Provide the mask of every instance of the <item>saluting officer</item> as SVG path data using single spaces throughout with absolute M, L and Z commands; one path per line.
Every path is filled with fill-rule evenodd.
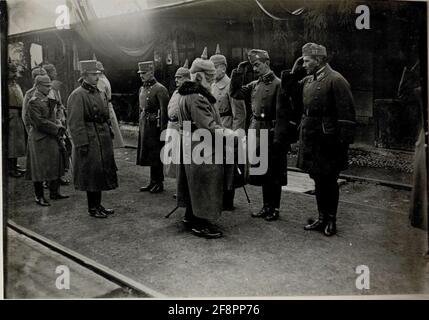
M 218 110 L 221 120 L 221 124 L 226 128 L 234 130 L 240 129 L 245 130 L 246 114 L 246 108 L 243 100 L 237 100 L 231 97 L 229 92 L 230 78 L 226 75 L 227 61 L 225 56 L 221 54 L 219 46 L 218 44 L 214 55 L 209 58 L 213 63 L 216 69 L 215 80 L 212 86 L 212 93 L 216 100 L 214 107 Z M 223 210 L 234 210 L 234 198 L 235 194 L 234 181 L 234 175 L 237 164 L 227 164 L 224 166 L 225 174 L 223 201 Z M 244 167 L 241 168 L 244 172 Z
M 160 140 L 161 132 L 167 127 L 168 119 L 167 107 L 169 100 L 168 90 L 154 78 L 154 65 L 153 61 L 147 61 L 138 63 L 139 73 L 143 84 L 140 89 L 139 94 L 140 117 L 139 122 L 139 132 L 137 156 L 137 165 L 144 166 L 150 166 L 150 183 L 146 186 L 139 189 L 143 192 L 148 191 L 152 193 L 158 193 L 164 191 L 163 183 L 164 179 L 163 168 L 163 164 L 160 158 L 160 153 L 164 142 Z
M 298 157 L 298 167 L 309 173 L 310 177 L 315 180 L 315 190 L 319 216 L 316 221 L 305 226 L 305 230 L 316 230 L 323 231 L 326 236 L 333 236 L 336 232 L 336 219 L 339 196 L 339 187 L 337 182 L 340 171 L 346 169 L 348 164 L 348 152 L 349 144 L 353 143 L 355 123 L 355 106 L 349 83 L 340 73 L 332 69 L 327 62 L 327 52 L 324 46 L 313 43 L 307 43 L 302 48 L 302 56 L 295 63 L 292 73 L 298 73 L 299 66 L 302 64 L 308 75 L 298 83 L 302 89 L 302 94 L 304 113 L 301 121 L 300 132 L 300 145 Z
M 252 114 L 249 130 L 256 130 L 256 150 L 252 151 L 259 154 L 261 144 L 268 143 L 268 168 L 266 173 L 262 175 L 249 175 L 249 183 L 253 185 L 262 186 L 263 196 L 263 208 L 257 213 L 253 213 L 251 217 L 262 217 L 269 221 L 278 219 L 279 213 L 282 186 L 287 184 L 287 159 L 288 143 L 285 139 L 286 135 L 284 132 L 286 130 L 285 117 L 277 117 L 282 113 L 280 99 L 281 81 L 270 68 L 270 59 L 267 51 L 258 49 L 251 49 L 248 54 L 249 62 L 247 61 L 240 63 L 237 69 L 233 70 L 231 78 L 230 92 L 232 97 L 240 100 L 249 99 L 251 102 Z M 248 84 L 244 84 L 245 67 L 250 63 L 254 71 L 259 78 L 253 81 Z M 268 141 L 261 141 L 260 136 L 261 130 L 268 130 Z

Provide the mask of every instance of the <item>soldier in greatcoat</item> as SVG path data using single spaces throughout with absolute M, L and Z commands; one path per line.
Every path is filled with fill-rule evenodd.
M 160 157 L 161 150 L 164 143 L 160 139 L 162 131 L 167 128 L 168 118 L 167 108 L 169 100 L 168 90 L 154 78 L 154 64 L 152 60 L 147 62 L 140 62 L 138 65 L 140 77 L 142 81 L 142 85 L 139 92 L 139 105 L 140 109 L 139 128 L 138 146 L 137 153 L 137 165 L 142 166 L 150 166 L 150 183 L 146 186 L 139 189 L 143 192 L 158 193 L 164 191 L 163 182 L 164 178 L 163 169 L 163 164 Z
M 73 146 L 72 154 L 74 183 L 76 190 L 86 191 L 88 203 L 88 212 L 90 216 L 98 218 L 106 218 L 109 214 L 113 214 L 115 210 L 105 208 L 101 203 L 102 195 L 102 191 L 111 190 L 118 187 L 117 168 L 114 157 L 112 138 L 112 130 L 110 126 L 110 122 L 108 106 L 106 95 L 98 90 L 97 85 L 98 79 L 100 72 L 97 68 L 95 60 L 79 61 L 81 76 L 82 76 L 81 85 L 71 93 L 67 101 L 68 127 L 71 135 Z
M 56 121 L 55 109 L 56 101 L 48 97 L 51 86 L 51 79 L 46 75 L 40 75 L 35 78 L 35 83 L 36 89 L 28 104 L 27 115 L 30 127 L 28 139 L 27 162 L 27 166 L 26 179 L 33 180 L 37 204 L 43 206 L 50 206 L 49 202 L 44 198 L 43 181 L 49 182 L 50 195 L 50 199 L 57 200 L 68 198 L 69 196 L 60 194 L 59 189 L 60 186 L 59 179 L 64 173 L 64 146 L 61 139 L 64 134 L 66 129 Z
M 220 53 L 219 45 L 217 45 L 215 55 L 211 56 L 210 59 L 213 63 L 216 69 L 215 80 L 212 86 L 212 93 L 216 100 L 214 107 L 218 110 L 221 120 L 221 124 L 226 128 L 234 130 L 241 129 L 243 134 L 245 133 L 246 115 L 246 107 L 243 100 L 237 100 L 231 97 L 229 92 L 229 88 L 231 80 L 226 73 L 227 64 L 226 57 Z M 234 205 L 235 188 L 234 183 L 234 175 L 237 175 L 236 171 L 239 170 L 238 157 L 238 153 L 237 151 L 235 162 L 234 164 L 225 164 L 224 168 L 225 172 L 223 202 L 223 210 L 234 210 Z M 240 169 L 244 174 L 244 165 L 240 164 Z M 241 145 L 237 143 L 236 148 L 241 147 Z
M 25 129 L 22 121 L 21 114 L 23 102 L 23 94 L 20 86 L 16 81 L 18 72 L 16 64 L 9 63 L 8 74 L 9 77 L 8 82 L 8 123 L 9 127 L 8 136 L 8 170 L 9 176 L 17 178 L 23 176 L 23 172 L 19 167 L 17 163 L 18 158 L 25 156 L 26 151 L 25 134 Z
M 287 185 L 287 153 L 289 149 L 289 142 L 287 141 L 286 126 L 287 118 L 280 102 L 281 82 L 271 69 L 270 64 L 270 59 L 267 51 L 258 49 L 253 49 L 248 52 L 249 60 L 239 64 L 238 68 L 233 70 L 231 78 L 230 91 L 231 96 L 236 99 L 243 100 L 250 99 L 252 110 L 251 122 L 249 128 L 249 136 L 252 129 L 256 134 L 256 150 L 250 151 L 253 153 L 260 153 L 261 144 L 267 143 L 268 155 L 260 155 L 268 158 L 268 168 L 265 174 L 259 175 L 249 175 L 249 183 L 253 185 L 262 186 L 263 200 L 263 208 L 258 212 L 252 214 L 252 217 L 261 217 L 268 221 L 272 221 L 279 218 L 279 212 L 282 186 Z M 245 68 L 250 63 L 258 79 L 246 84 L 244 82 Z M 268 141 L 264 141 L 260 139 L 262 130 L 268 130 Z
M 185 217 L 183 221 L 185 225 L 191 229 L 194 235 L 209 238 L 217 238 L 222 236 L 222 232 L 213 224 L 220 215 L 222 208 L 223 182 L 224 174 L 222 161 L 216 164 L 216 152 L 213 148 L 216 133 L 221 136 L 234 135 L 233 130 L 222 127 L 220 116 L 214 105 L 216 99 L 210 92 L 215 73 L 215 67 L 211 61 L 198 58 L 193 61 L 190 71 L 192 81 L 186 81 L 179 88 L 179 124 L 182 133 L 181 142 L 181 162 L 178 169 L 177 184 L 177 202 L 179 207 L 186 207 Z M 204 160 L 201 164 L 190 156 L 195 148 L 201 144 L 210 151 L 204 154 Z M 211 141 L 191 141 L 192 134 L 198 129 L 204 129 L 212 137 Z
M 305 226 L 305 230 L 316 230 L 323 231 L 326 236 L 333 236 L 336 232 L 336 220 L 339 197 L 339 187 L 337 182 L 340 172 L 348 167 L 348 149 L 354 138 L 355 120 L 355 106 L 349 83 L 340 73 L 332 69 L 327 62 L 327 52 L 324 46 L 313 43 L 306 43 L 302 49 L 302 57 L 296 61 L 292 73 L 297 75 L 300 64 L 304 67 L 308 76 L 301 80 L 296 79 L 296 83 L 302 89 L 303 114 L 300 126 L 300 143 L 297 166 L 308 173 L 315 182 L 315 190 L 319 216 L 317 220 Z

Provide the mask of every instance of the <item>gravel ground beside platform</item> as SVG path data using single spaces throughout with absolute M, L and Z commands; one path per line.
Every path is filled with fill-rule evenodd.
M 167 220 L 163 216 L 176 206 L 172 195 L 175 190 L 175 180 L 166 179 L 166 192 L 155 195 L 139 192 L 139 187 L 148 182 L 148 169 L 135 166 L 135 149 L 121 149 L 116 151 L 119 169 L 120 188 L 103 194 L 105 205 L 116 209 L 115 215 L 106 219 L 95 219 L 87 216 L 85 193 L 74 191 L 72 186 L 63 188 L 64 193 L 72 194 L 70 199 L 55 202 L 52 207 L 42 208 L 35 205 L 31 183 L 20 179 L 11 179 L 9 194 L 9 217 L 17 223 L 138 281 L 164 295 L 176 297 L 228 297 L 257 296 L 324 295 L 407 294 L 429 293 L 428 261 L 423 258 L 427 243 L 425 231 L 409 227 L 408 216 L 409 192 L 367 184 L 349 183 L 342 187 L 338 221 L 339 234 L 329 239 L 320 233 L 303 231 L 303 224 L 316 212 L 314 195 L 282 192 L 281 220 L 272 222 L 251 218 L 243 191 L 237 190 L 236 211 L 223 213 L 218 223 L 224 230 L 225 238 L 213 240 L 198 238 L 185 230 L 180 221 L 184 210 L 180 209 Z M 357 276 L 356 267 L 360 265 L 367 265 L 370 271 L 370 290 L 358 290 L 355 285 Z M 247 186 L 252 202 L 252 211 L 259 210 L 261 203 L 260 188 Z

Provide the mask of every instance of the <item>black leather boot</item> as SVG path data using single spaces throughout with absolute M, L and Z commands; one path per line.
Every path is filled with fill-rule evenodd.
M 327 223 L 325 228 L 324 231 L 324 235 L 327 236 L 332 236 L 336 234 L 336 214 L 329 214 L 327 219 Z
M 269 212 L 265 218 L 266 221 L 273 221 L 278 219 L 279 217 L 279 209 L 277 208 L 270 208 Z
M 252 213 L 251 216 L 254 217 L 259 217 L 263 218 L 267 216 L 269 214 L 269 210 L 270 210 L 268 206 L 269 205 L 264 204 L 263 208 L 258 212 L 256 213 Z
M 150 184 L 146 186 L 140 188 L 140 192 L 147 192 L 151 190 L 156 184 L 154 182 L 150 182 Z
M 323 231 L 326 225 L 325 218 L 324 220 L 324 216 L 319 210 L 319 216 L 317 220 L 313 222 L 309 222 L 304 228 L 304 230 L 309 231 Z
M 153 186 L 154 187 L 150 189 L 150 193 L 154 194 L 159 193 L 164 191 L 163 183 L 157 183 Z

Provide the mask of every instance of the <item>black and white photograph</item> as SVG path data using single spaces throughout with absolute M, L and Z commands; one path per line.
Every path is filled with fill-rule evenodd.
M 428 12 L 427 1 L 274 0 L 0 0 L 1 40 L 2 186 L 2 298 L 7 299 L 73 299 L 178 300 L 160 311 L 163 315 L 199 318 L 209 314 L 218 316 L 253 315 L 256 320 L 262 311 L 257 299 L 429 299 L 428 144 Z M 243 303 L 214 305 L 208 309 L 180 305 L 182 299 L 238 299 Z

